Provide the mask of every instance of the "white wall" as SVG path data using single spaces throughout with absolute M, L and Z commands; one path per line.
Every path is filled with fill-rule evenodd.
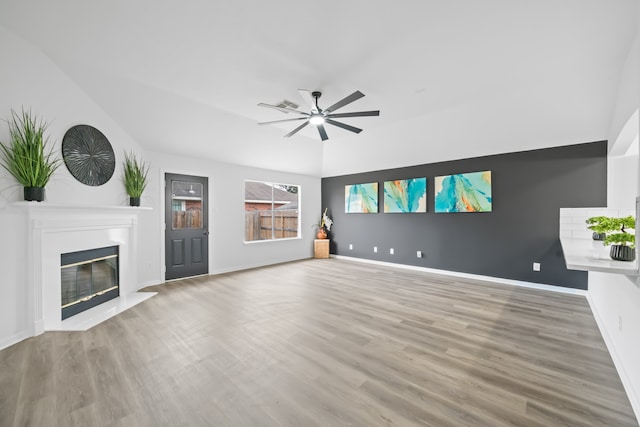
M 9 117 L 11 109 L 28 108 L 51 123 L 48 131 L 54 143 L 55 151 L 59 153 L 62 138 L 67 129 L 76 124 L 88 124 L 100 129 L 107 137 L 115 150 L 117 165 L 113 178 L 103 186 L 92 187 L 81 184 L 72 177 L 64 165 L 56 172 L 46 188 L 46 203 L 103 206 L 128 205 L 128 198 L 121 181 L 123 153 L 132 149 L 151 165 L 150 184 L 142 199 L 142 205 L 153 208 L 140 213 L 138 287 L 161 282 L 163 278 L 163 238 L 161 225 L 163 216 L 161 182 L 164 172 L 209 176 L 211 208 L 210 273 L 216 273 L 309 257 L 312 255 L 313 225 L 320 214 L 320 178 L 308 176 L 283 173 L 208 161 L 203 159 L 181 158 L 145 151 L 53 62 L 36 48 L 0 26 L 0 119 Z M 22 188 L 4 169 L 0 168 L 0 256 L 2 278 L 0 285 L 0 349 L 29 336 L 31 327 L 27 314 L 28 310 L 26 224 L 23 212 L 12 204 L 22 199 Z M 243 179 L 261 180 L 302 185 L 302 239 L 255 244 L 244 244 Z M 0 121 L 0 141 L 7 141 L 8 131 L 6 124 Z
M 318 221 L 321 210 L 321 180 L 317 177 L 278 172 L 190 158 L 180 158 L 162 153 L 147 152 L 144 159 L 150 163 L 150 184 L 142 199 L 142 206 L 153 206 L 153 212 L 145 212 L 140 221 L 142 225 L 141 235 L 147 236 L 140 244 L 142 261 L 139 272 L 139 283 L 150 284 L 160 282 L 163 277 L 162 268 L 164 264 L 163 233 L 164 213 L 162 206 L 164 195 L 164 173 L 175 173 L 208 177 L 210 206 L 209 215 L 210 230 L 209 245 L 209 259 L 210 273 L 214 274 L 299 259 L 311 257 L 314 235 L 313 225 Z M 270 242 L 244 243 L 244 183 L 246 179 L 301 185 L 301 239 L 295 239 Z
M 47 57 L 34 47 L 0 27 L 0 54 L 2 58 L 2 65 L 0 69 L 0 118 L 4 119 L 9 118 L 11 109 L 19 111 L 24 107 L 50 123 L 48 133 L 55 146 L 55 151 L 59 154 L 61 141 L 67 129 L 78 124 L 88 124 L 96 127 L 104 133 L 111 143 L 117 159 L 121 160 L 124 150 L 140 151 L 139 145 L 127 135 L 121 127 L 108 116 L 71 80 Z M 120 179 L 122 169 L 118 160 L 113 179 L 99 187 L 86 186 L 73 178 L 64 165 L 56 172 L 46 190 L 47 200 L 54 203 L 81 203 L 95 205 L 118 205 L 126 203 L 126 194 Z M 0 172 L 0 207 L 9 202 L 22 199 L 22 188 L 3 168 Z M 5 123 L 0 122 L 0 141 L 8 141 L 8 129 Z
M 0 69 L 0 119 L 9 118 L 11 109 L 19 111 L 23 107 L 30 110 L 50 123 L 49 133 L 55 151 L 59 154 L 61 141 L 65 131 L 75 124 L 89 124 L 99 128 L 109 139 L 119 160 L 125 149 L 139 150 L 138 145 L 64 74 L 59 68 L 37 49 L 0 27 L 0 55 L 2 62 Z M 26 222 L 22 217 L 25 212 L 12 209 L 11 203 L 22 199 L 22 188 L 4 169 L 0 167 L 0 235 L 3 243 L 0 247 L 0 257 L 2 276 L 0 283 L 0 343 L 0 348 L 24 338 L 29 330 L 27 315 L 28 294 L 26 264 L 27 250 L 25 239 L 27 235 Z M 101 187 L 85 186 L 74 179 L 63 164 L 55 174 L 46 189 L 47 202 L 61 204 L 118 205 L 125 204 L 126 194 L 120 180 L 121 167 L 118 163 L 113 179 Z M 5 123 L 0 121 L 0 141 L 8 141 L 8 129 Z
M 616 208 L 635 209 L 635 195 L 640 194 L 638 191 L 638 154 L 631 156 L 609 156 L 607 164 L 608 171 L 607 194 L 608 206 Z
M 589 287 L 588 296 L 593 312 L 628 394 L 637 417 L 640 421 L 640 354 L 640 279 L 621 275 L 593 272 L 589 272 Z M 620 134 L 626 122 L 640 106 L 640 32 L 635 39 L 622 75 L 617 104 L 612 121 L 612 128 L 610 138 L 610 153 L 614 151 Z M 608 200 L 610 208 L 627 208 L 635 206 L 635 200 L 638 195 L 638 171 L 640 166 L 636 155 L 627 158 L 610 156 L 608 166 Z

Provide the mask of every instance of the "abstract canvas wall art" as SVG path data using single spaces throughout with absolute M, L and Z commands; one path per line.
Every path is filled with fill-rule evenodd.
M 426 212 L 426 196 L 427 182 L 426 178 L 409 179 L 388 181 L 384 181 L 384 213 L 414 213 L 418 212 L 422 213 Z
M 490 212 L 492 209 L 492 198 L 491 171 L 476 172 L 435 177 L 434 181 L 435 203 L 434 211 L 438 213 L 447 212 Z
M 378 182 L 373 183 L 367 183 L 361 184 L 345 185 L 345 213 L 378 213 Z

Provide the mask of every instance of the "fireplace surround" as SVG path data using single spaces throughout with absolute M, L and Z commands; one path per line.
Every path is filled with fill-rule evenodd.
M 137 291 L 137 225 L 139 213 L 147 208 L 60 205 L 25 202 L 16 204 L 26 210 L 28 239 L 27 247 L 28 265 L 27 275 L 29 295 L 29 319 L 32 319 L 32 334 L 37 335 L 45 331 L 64 330 L 85 330 L 156 294 Z M 118 246 L 119 297 L 64 320 L 61 314 L 62 301 L 61 254 L 113 246 Z

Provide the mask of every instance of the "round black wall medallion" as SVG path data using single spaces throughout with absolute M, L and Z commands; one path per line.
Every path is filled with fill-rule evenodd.
M 115 156 L 111 145 L 106 137 L 97 129 L 88 125 L 79 125 L 71 127 L 65 134 L 62 143 L 62 153 L 65 164 L 70 173 L 79 181 L 87 185 L 94 186 L 99 186 L 109 181 L 113 174 L 115 169 Z

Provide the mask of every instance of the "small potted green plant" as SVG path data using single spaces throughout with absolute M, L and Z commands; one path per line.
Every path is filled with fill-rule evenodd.
M 24 200 L 40 202 L 44 200 L 44 189 L 50 178 L 61 163 L 60 158 L 54 155 L 48 139 L 44 134 L 48 124 L 35 116 L 29 111 L 23 109 L 20 115 L 12 109 L 12 117 L 8 121 L 10 142 L 6 144 L 0 142 L 0 161 L 2 165 L 18 182 L 24 186 Z
M 147 177 L 149 166 L 140 160 L 132 153 L 125 153 L 124 170 L 123 179 L 126 191 L 130 198 L 130 206 L 140 206 L 140 198 L 147 184 Z
M 605 235 L 602 239 L 605 246 L 611 245 L 610 256 L 613 260 L 628 261 L 633 261 L 635 258 L 635 217 L 629 216 L 620 218 L 601 216 L 598 216 L 587 219 L 586 223 L 589 224 L 588 229 L 600 235 Z M 633 229 L 633 233 L 628 231 Z

